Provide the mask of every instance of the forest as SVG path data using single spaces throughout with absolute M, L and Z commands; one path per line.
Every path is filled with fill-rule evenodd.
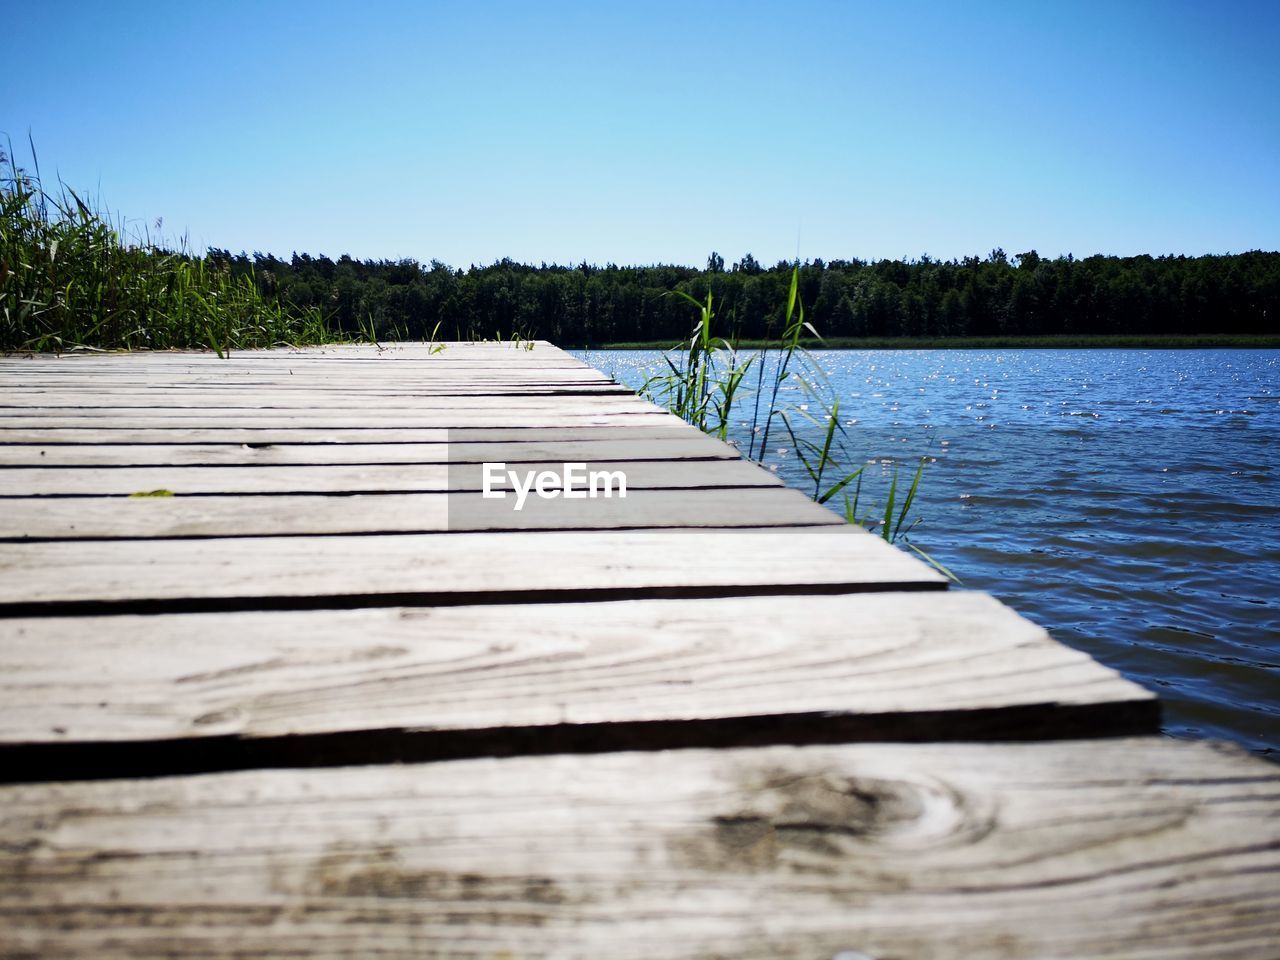
M 1002 250 L 961 259 L 784 261 L 766 267 L 748 253 L 732 264 L 713 251 L 704 266 L 528 265 L 508 259 L 458 270 L 437 260 L 361 260 L 294 253 L 289 259 L 213 248 L 203 254 L 130 234 L 61 180 L 52 191 L 0 149 L 0 349 L 62 350 L 80 348 L 239 348 L 345 340 L 542 338 L 567 347 L 623 343 L 669 346 L 686 339 L 698 315 L 687 300 L 713 299 L 715 335 L 734 341 L 771 341 L 781 335 L 794 272 L 807 323 L 833 345 L 856 340 L 872 345 L 941 340 L 979 344 L 983 338 L 1135 337 L 1145 343 L 1173 335 L 1272 345 L 1280 331 L 1280 251 L 1198 256 L 1104 256 L 1043 258 L 1034 250 L 1010 256 Z
M 794 263 L 760 264 L 749 253 L 730 265 L 713 252 L 704 266 L 528 265 L 506 260 L 461 270 L 436 261 L 378 261 L 295 254 L 289 259 L 210 249 L 206 264 L 237 278 L 252 278 L 264 297 L 288 308 L 320 312 L 331 330 L 386 339 L 540 337 L 566 346 L 632 342 L 674 343 L 688 335 L 691 306 L 673 290 L 700 300 L 713 293 L 719 334 L 746 340 L 777 335 Z M 1134 335 L 1147 337 L 1171 334 L 1248 335 L 1280 334 L 1280 253 L 1256 251 L 1229 255 L 1041 258 L 1034 250 L 1011 256 L 997 248 L 986 256 L 943 261 L 924 256 L 913 260 L 812 260 L 799 264 L 800 296 L 809 320 L 823 337 L 851 338 Z

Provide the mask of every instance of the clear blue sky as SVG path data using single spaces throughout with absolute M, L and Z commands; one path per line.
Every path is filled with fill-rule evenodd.
M 140 225 L 162 217 L 166 236 L 188 232 L 195 247 L 440 260 L 460 267 L 508 256 L 526 262 L 704 263 L 713 248 L 731 262 L 750 251 L 763 263 L 792 258 L 955 256 L 1037 248 L 1042 255 L 1229 252 L 1280 247 L 1280 2 L 1020 3 L 501 3 L 69 3 L 4 1 L 5 64 L 0 86 L 0 125 L 23 159 L 30 129 L 46 176 L 55 171 Z

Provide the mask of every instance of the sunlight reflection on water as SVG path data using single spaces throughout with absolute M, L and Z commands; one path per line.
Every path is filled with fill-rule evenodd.
M 913 472 L 920 456 L 928 457 L 916 515 L 924 521 L 912 538 L 971 586 L 995 594 L 1072 645 L 1159 692 L 1165 702 L 1166 730 L 1176 736 L 1223 736 L 1263 753 L 1280 749 L 1280 491 L 1273 451 L 1280 440 L 1280 350 L 1028 350 L 1024 351 L 830 351 L 814 354 L 837 396 L 853 463 L 867 463 L 877 492 L 898 464 Z M 576 352 L 577 356 L 634 387 L 662 366 L 655 351 Z M 794 487 L 811 488 L 798 457 L 789 454 L 785 430 L 771 434 L 765 463 Z M 749 399 L 733 423 L 733 438 L 743 449 L 751 438 Z M 806 394 L 793 382 L 781 394 L 790 403 L 806 402 Z

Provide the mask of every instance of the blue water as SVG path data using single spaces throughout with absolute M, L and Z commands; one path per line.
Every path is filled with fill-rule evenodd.
M 895 468 L 909 479 L 922 455 L 927 458 L 910 538 L 972 587 L 993 593 L 1055 635 L 1162 695 L 1167 732 L 1178 737 L 1226 737 L 1264 754 L 1280 750 L 1280 416 L 1280 350 L 1021 350 L 1017 351 L 828 351 L 811 355 L 819 368 L 806 376 L 838 398 L 848 463 L 867 465 L 860 509 L 880 504 Z M 657 351 L 591 351 L 576 355 L 634 387 L 663 368 Z M 795 487 L 813 488 L 784 430 L 778 427 L 770 435 L 765 464 Z M 802 419 L 800 404 L 822 424 L 823 408 L 794 381 L 781 394 L 808 436 L 817 437 L 821 428 Z M 750 398 L 744 398 L 730 434 L 743 450 L 751 439 Z

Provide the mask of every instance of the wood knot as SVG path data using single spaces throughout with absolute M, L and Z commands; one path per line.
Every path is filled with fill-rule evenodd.
M 890 863 L 904 853 L 972 843 L 992 830 L 994 812 L 940 781 L 876 776 L 843 776 L 831 773 L 803 774 L 785 772 L 768 775 L 745 790 L 746 806 L 710 818 L 710 828 L 695 839 L 687 837 L 675 845 L 683 861 L 714 869 L 755 869 L 784 867 L 831 872 L 864 867 L 870 858 Z

